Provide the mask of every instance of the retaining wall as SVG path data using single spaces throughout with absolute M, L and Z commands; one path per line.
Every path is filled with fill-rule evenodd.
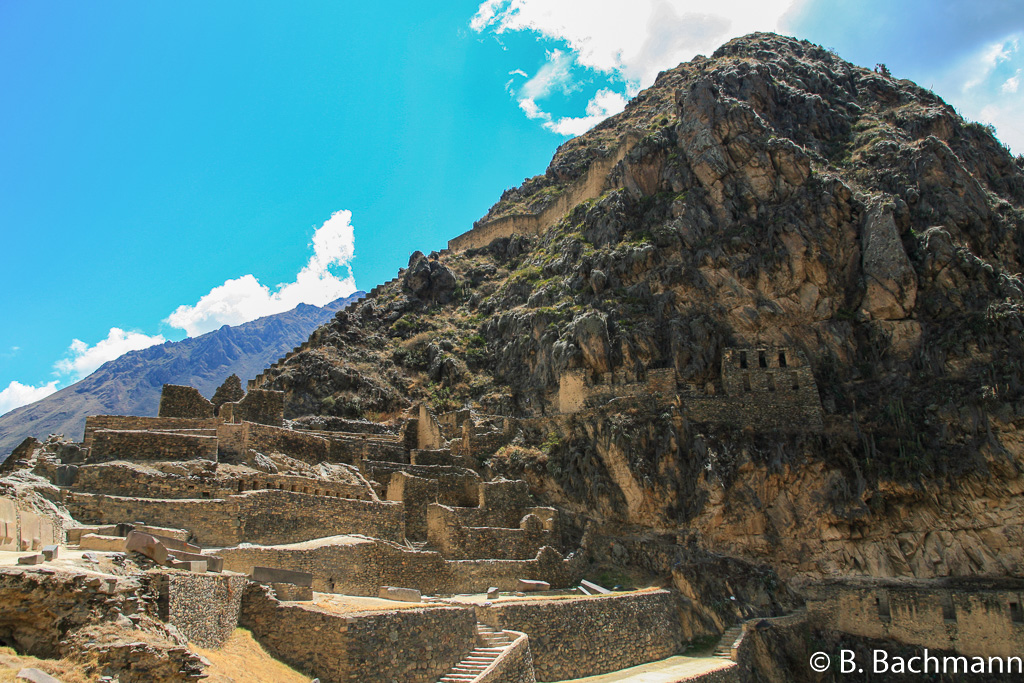
M 519 602 L 499 602 L 477 607 L 478 620 L 498 629 L 520 631 L 529 635 L 537 681 L 557 681 L 601 674 L 665 658 L 678 653 L 684 645 L 684 636 L 673 596 L 665 589 L 629 594 L 557 600 L 535 600 Z
M 452 606 L 402 610 L 379 613 L 357 613 L 337 614 L 305 604 L 280 602 L 269 595 L 265 587 L 253 585 L 246 592 L 242 608 L 242 623 L 273 656 L 320 679 L 324 683 L 347 683 L 351 681 L 366 683 L 433 683 L 471 651 L 475 643 L 475 616 L 472 608 Z
M 92 447 L 93 433 L 98 430 L 139 431 L 166 431 L 197 430 L 217 430 L 217 419 L 168 418 L 128 416 L 96 415 L 87 417 L 85 427 L 83 442 L 84 447 Z
M 116 460 L 172 460 L 176 461 L 201 459 L 216 461 L 218 457 L 218 441 L 215 430 L 201 430 L 201 433 L 148 431 L 95 430 L 92 434 L 92 441 L 89 457 L 89 461 Z
M 396 503 L 321 497 L 283 491 L 268 490 L 250 492 L 219 499 L 146 499 L 82 493 L 67 493 L 64 503 L 78 521 L 89 524 L 107 524 L 125 522 L 141 522 L 149 525 L 188 529 L 198 544 L 207 547 L 226 547 L 244 543 L 277 544 L 297 543 L 326 536 L 355 533 L 395 541 L 405 540 L 402 505 Z
M 227 640 L 238 625 L 242 596 L 248 582 L 247 577 L 216 574 L 198 574 L 187 572 L 162 572 L 152 577 L 158 596 L 158 611 L 161 619 L 174 625 L 191 642 L 205 648 L 217 648 Z

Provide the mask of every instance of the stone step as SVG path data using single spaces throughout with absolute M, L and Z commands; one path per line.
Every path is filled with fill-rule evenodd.
M 734 626 L 726 630 L 722 635 L 713 656 L 732 660 L 732 650 L 736 642 L 743 633 L 743 628 L 742 623 Z

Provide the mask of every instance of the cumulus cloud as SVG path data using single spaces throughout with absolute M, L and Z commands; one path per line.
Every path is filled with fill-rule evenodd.
M 58 390 L 59 379 L 39 386 L 33 386 L 25 385 L 17 381 L 13 381 L 4 389 L 0 393 L 0 416 L 17 408 L 42 399 Z
M 350 265 L 354 252 L 354 237 L 350 211 L 337 211 L 314 233 L 311 243 L 314 252 L 293 282 L 280 284 L 273 288 L 262 284 L 251 274 L 227 280 L 200 298 L 196 304 L 180 306 L 164 320 L 173 327 L 184 330 L 191 337 L 217 329 L 223 325 L 237 325 L 264 316 L 287 311 L 302 303 L 322 306 L 338 298 L 352 294 L 356 288 Z M 336 273 L 336 269 L 344 269 L 342 276 Z
M 537 101 L 559 90 L 570 91 L 575 87 L 571 77 L 573 67 L 597 72 L 623 81 L 622 93 L 612 93 L 624 100 L 652 83 L 660 70 L 670 68 L 701 53 L 708 53 L 730 38 L 758 30 L 775 30 L 783 16 L 796 4 L 794 0 L 720 0 L 712 6 L 703 0 L 560 0 L 484 0 L 470 21 L 470 28 L 481 33 L 530 32 L 551 40 L 564 42 L 568 51 L 552 50 L 535 76 L 515 93 L 520 107 L 531 118 L 542 120 L 547 129 L 566 135 L 578 135 L 619 110 L 610 97 L 611 91 L 601 91 L 588 103 L 586 116 L 563 118 L 553 122 Z
M 555 121 L 548 121 L 544 127 L 557 133 L 568 136 L 580 135 L 608 117 L 618 113 L 624 109 L 627 102 L 626 98 L 622 95 L 609 89 L 601 89 L 588 103 L 586 107 L 586 117 L 563 117 Z
M 69 356 L 57 362 L 54 367 L 58 373 L 72 377 L 71 381 L 76 381 L 85 377 L 107 362 L 116 359 L 128 351 L 139 350 L 167 341 L 162 335 L 149 336 L 140 332 L 128 331 L 115 327 L 110 329 L 106 338 L 91 346 L 82 340 L 74 339 L 68 348 Z

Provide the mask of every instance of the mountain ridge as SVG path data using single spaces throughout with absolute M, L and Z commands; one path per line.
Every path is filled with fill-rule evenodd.
M 307 338 L 310 332 L 364 293 L 360 291 L 319 307 L 303 303 L 291 310 L 234 326 L 226 325 L 205 334 L 129 352 L 104 364 L 88 376 L 36 402 L 20 407 L 0 416 L 0 458 L 4 458 L 27 436 L 43 439 L 50 433 L 62 433 L 71 438 L 80 438 L 86 415 L 100 414 L 155 415 L 158 407 L 161 387 L 165 383 L 193 385 L 209 398 L 229 374 L 238 374 L 245 382 Z

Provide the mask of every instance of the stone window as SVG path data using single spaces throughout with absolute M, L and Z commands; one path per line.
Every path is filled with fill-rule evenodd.
M 766 377 L 767 389 L 770 392 L 774 392 L 776 389 L 775 379 L 773 373 L 766 373 Z
M 952 596 L 948 593 L 943 593 L 941 597 L 941 603 L 943 619 L 946 621 L 956 621 L 956 614 L 955 607 L 952 600 Z
M 751 385 L 749 373 L 744 373 L 743 378 L 743 389 L 746 393 L 751 391 Z
M 876 605 L 880 619 L 884 621 L 890 620 L 891 615 L 888 595 L 883 592 L 876 596 L 875 599 Z
M 759 361 L 759 367 L 764 368 L 768 367 L 766 351 L 762 350 L 758 351 Z
M 792 379 L 791 385 L 793 390 L 795 391 L 799 389 L 799 381 L 797 373 L 793 372 L 795 373 L 791 373 L 791 381 Z
M 1011 621 L 1015 623 L 1024 623 L 1024 612 L 1019 602 L 1010 602 L 1010 609 Z
M 783 368 L 787 367 L 787 363 L 786 356 L 784 351 L 779 351 L 778 357 L 779 367 Z
M 747 369 L 748 367 L 747 355 L 746 351 L 740 351 L 740 369 Z

